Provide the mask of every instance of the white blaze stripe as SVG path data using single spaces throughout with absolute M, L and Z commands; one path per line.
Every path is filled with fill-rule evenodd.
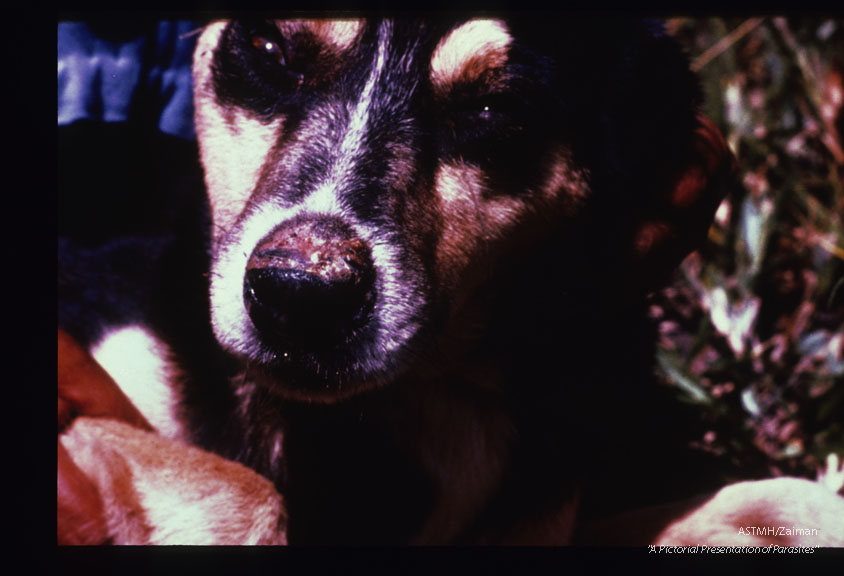
M 382 25 L 379 31 L 378 50 L 375 63 L 355 107 L 350 116 L 350 120 L 343 138 L 340 144 L 337 159 L 325 181 L 317 188 L 317 193 L 324 192 L 336 193 L 341 185 L 351 179 L 354 167 L 361 154 L 362 147 L 370 112 L 375 87 L 381 75 L 385 65 L 388 40 L 388 30 L 386 25 Z

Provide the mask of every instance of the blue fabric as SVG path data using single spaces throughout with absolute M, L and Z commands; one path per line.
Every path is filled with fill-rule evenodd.
M 191 59 L 196 40 L 196 24 L 191 22 L 160 22 L 133 38 L 117 42 L 100 38 L 83 22 L 59 22 L 58 27 L 58 125 L 66 125 L 83 119 L 105 122 L 121 122 L 157 118 L 159 129 L 163 132 L 187 139 L 195 139 L 191 90 Z

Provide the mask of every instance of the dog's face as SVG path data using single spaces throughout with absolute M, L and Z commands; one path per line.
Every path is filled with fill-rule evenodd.
M 565 80 L 577 85 L 583 79 L 566 77 L 559 63 L 502 20 L 476 19 L 446 23 L 342 21 L 220 22 L 208 26 L 199 42 L 194 63 L 196 125 L 214 220 L 211 298 L 213 326 L 219 342 L 256 376 L 264 376 L 288 396 L 328 401 L 390 382 L 425 352 L 434 332 L 440 332 L 513 252 L 537 243 L 578 216 L 590 197 L 590 170 L 575 159 L 570 135 L 562 128 L 581 112 L 565 96 Z
M 304 21 L 211 24 L 200 39 L 195 66 L 197 127 L 214 218 L 214 259 L 211 295 L 214 327 L 219 341 L 232 353 L 278 373 L 291 393 L 330 398 L 389 381 L 405 364 L 433 318 L 446 318 L 457 299 L 468 296 L 498 239 L 514 237 L 520 228 L 553 221 L 575 210 L 588 193 L 584 174 L 573 166 L 567 144 L 549 132 L 542 62 L 517 46 L 505 22 L 478 19 L 439 27 L 406 22 Z

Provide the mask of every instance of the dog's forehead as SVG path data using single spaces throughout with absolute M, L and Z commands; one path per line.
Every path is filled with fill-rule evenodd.
M 404 64 L 419 57 L 427 61 L 421 64 L 429 70 L 429 78 L 436 91 L 446 89 L 455 83 L 476 81 L 487 71 L 506 65 L 513 37 L 505 21 L 500 19 L 476 18 L 457 20 L 387 20 L 356 18 L 318 18 L 314 19 L 280 19 L 272 21 L 284 38 L 306 37 L 323 47 L 327 52 L 342 59 L 362 57 L 367 61 L 376 57 L 379 43 L 389 53 L 395 53 Z M 388 34 L 376 34 L 377 42 L 367 41 L 367 31 L 380 30 L 385 23 L 390 24 Z
M 389 43 L 389 48 L 398 48 L 408 42 L 416 44 L 418 38 L 406 37 L 417 35 L 422 36 L 433 29 L 439 31 L 433 39 L 433 50 L 429 51 L 430 61 L 429 65 L 431 81 L 437 86 L 448 85 L 461 80 L 473 80 L 486 69 L 503 66 L 506 62 L 508 51 L 513 39 L 506 23 L 499 19 L 474 18 L 449 25 L 428 26 L 423 22 L 418 22 L 418 26 L 401 26 L 399 32 L 381 37 L 381 41 Z M 304 32 L 328 48 L 340 53 L 351 53 L 363 38 L 367 27 L 378 28 L 381 22 L 349 18 L 345 19 L 301 19 L 276 21 L 276 25 L 283 35 L 292 36 Z M 373 56 L 377 49 L 371 46 Z

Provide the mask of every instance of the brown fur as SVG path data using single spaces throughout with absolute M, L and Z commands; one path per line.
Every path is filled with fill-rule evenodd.
M 203 545 L 284 544 L 282 500 L 269 482 L 243 466 L 198 449 L 113 420 L 84 418 L 75 419 L 73 424 L 60 438 L 77 465 L 96 485 L 103 500 L 108 530 L 114 544 L 182 544 Z

